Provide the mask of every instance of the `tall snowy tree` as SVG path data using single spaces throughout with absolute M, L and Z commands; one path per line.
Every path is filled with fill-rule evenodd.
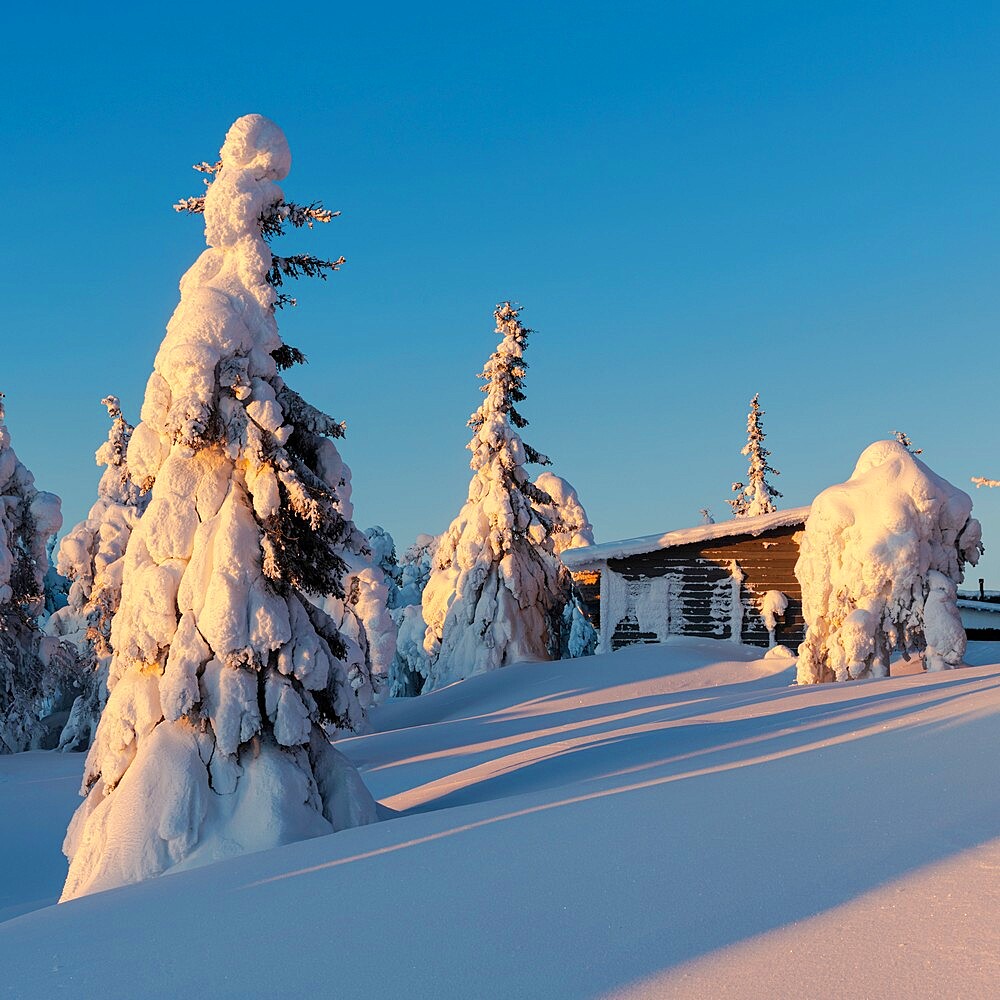
M 422 608 L 426 629 L 424 645 L 430 661 L 425 691 L 520 660 L 547 660 L 557 653 L 562 613 L 568 597 L 568 574 L 553 552 L 552 523 L 536 512 L 538 507 L 551 503 L 551 498 L 530 481 L 525 463 L 550 464 L 548 459 L 523 442 L 517 431 L 528 424 L 515 405 L 524 400 L 523 381 L 527 366 L 523 356 L 530 331 L 521 324 L 518 309 L 506 302 L 495 308 L 496 330 L 501 342 L 480 373 L 486 399 L 470 419 L 473 475 L 466 504 L 441 539 L 435 554 L 433 572 L 423 593 Z M 532 527 L 541 524 L 540 537 L 533 537 Z
M 18 752 L 27 748 L 38 735 L 41 715 L 47 708 L 46 702 L 55 692 L 65 660 L 59 656 L 59 643 L 54 640 L 46 642 L 37 625 L 45 605 L 45 579 L 49 566 L 47 552 L 48 544 L 61 526 L 60 499 L 54 495 L 36 490 L 32 475 L 16 456 L 5 420 L 4 396 L 0 392 L 0 753 Z
M 747 443 L 740 453 L 749 457 L 748 483 L 734 482 L 731 489 L 738 495 L 733 499 L 726 501 L 732 509 L 735 517 L 750 517 L 774 512 L 777 508 L 774 501 L 782 496 L 767 480 L 767 474 L 780 475 L 778 471 L 768 464 L 770 453 L 763 445 L 765 435 L 761 419 L 765 412 L 759 406 L 759 393 L 753 397 L 747 420 Z
M 60 573 L 71 581 L 67 605 L 53 614 L 45 625 L 48 633 L 72 641 L 78 650 L 81 670 L 77 682 L 79 689 L 60 739 L 60 750 L 86 749 L 92 742 L 107 696 L 107 682 L 112 650 L 110 645 L 111 623 L 120 603 L 125 552 L 133 531 L 150 498 L 132 480 L 125 455 L 134 428 L 123 416 L 118 397 L 108 396 L 101 400 L 112 422 L 107 439 L 95 453 L 96 464 L 106 466 L 98 486 L 98 496 L 86 519 L 70 530 L 60 542 L 57 565 Z
M 332 439 L 343 435 L 343 425 L 315 409 L 287 386 L 278 371 L 303 358 L 281 342 L 275 318 L 282 279 L 334 269 L 340 262 L 272 255 L 266 238 L 322 218 L 315 207 L 305 210 L 285 202 L 277 182 L 287 175 L 291 158 L 286 138 L 274 122 L 249 114 L 230 127 L 205 197 L 183 205 L 204 213 L 207 248 L 180 281 L 181 297 L 155 361 L 127 457 L 133 481 L 152 488 L 150 504 L 128 543 L 122 580 L 121 603 L 112 623 L 109 697 L 84 769 L 84 800 L 70 824 L 64 848 L 71 862 L 63 900 L 150 877 L 181 863 L 189 867 L 374 820 L 374 803 L 353 767 L 328 743 L 326 727 L 355 728 L 374 693 L 368 664 L 345 664 L 345 643 L 332 621 L 307 595 L 343 596 L 344 552 L 364 552 L 365 538 L 339 508 L 343 465 Z

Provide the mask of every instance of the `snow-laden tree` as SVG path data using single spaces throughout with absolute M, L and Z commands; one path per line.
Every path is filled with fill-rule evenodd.
M 932 472 L 922 461 L 896 441 L 879 441 L 866 448 L 848 482 L 827 488 L 814 501 L 807 521 L 795 573 L 801 584 L 807 635 L 799 650 L 798 683 L 815 683 L 887 675 L 892 653 L 923 652 L 927 669 L 936 670 L 960 664 L 965 651 L 965 637 L 956 603 L 956 591 L 966 563 L 976 564 L 982 549 L 980 523 L 971 516 L 971 497 Z
M 522 388 L 526 367 L 523 356 L 529 332 L 520 322 L 519 309 L 506 302 L 496 307 L 495 316 L 500 343 L 480 374 L 486 399 L 470 419 L 473 475 L 466 504 L 444 534 L 435 552 L 433 572 L 423 593 L 422 608 L 426 629 L 424 646 L 430 661 L 425 691 L 520 660 L 547 660 L 558 651 L 561 617 L 568 595 L 567 572 L 553 552 L 551 526 L 536 510 L 552 499 L 530 481 L 525 463 L 550 464 L 548 459 L 523 442 L 517 430 L 528 425 L 515 406 L 525 398 Z M 532 525 L 541 522 L 541 538 L 533 536 Z
M 388 678 L 396 646 L 397 627 L 390 611 L 389 584 L 366 532 L 364 546 L 359 550 L 342 552 L 346 567 L 342 583 L 343 595 L 331 594 L 319 603 L 335 624 L 345 642 L 344 662 L 349 672 L 356 669 L 370 671 L 375 699 L 379 698 L 388 691 Z M 344 518 L 353 519 L 353 506 L 351 502 L 351 472 L 345 462 L 341 470 L 338 507 Z M 384 546 L 386 536 L 392 549 L 392 538 L 379 527 L 373 534 L 377 546 Z M 380 548 L 378 558 L 384 555 Z
M 382 572 L 387 590 L 389 608 L 393 609 L 399 606 L 399 592 L 402 581 L 402 570 L 399 564 L 393 537 L 385 528 L 376 525 L 364 530 L 371 553 L 372 564 L 378 567 Z
M 767 480 L 768 474 L 781 474 L 768 463 L 770 453 L 764 446 L 765 435 L 761 419 L 765 412 L 759 406 L 759 393 L 753 397 L 747 420 L 747 443 L 740 452 L 749 458 L 748 483 L 734 482 L 731 489 L 738 496 L 725 502 L 731 507 L 735 517 L 750 517 L 774 512 L 777 508 L 774 501 L 783 496 Z
M 395 602 L 397 608 L 420 604 L 424 590 L 433 570 L 433 559 L 441 536 L 421 533 L 404 553 L 399 565 L 399 587 Z
M 67 665 L 57 640 L 46 641 L 37 624 L 45 608 L 45 578 L 49 567 L 47 551 L 49 543 L 61 526 L 61 502 L 56 495 L 36 490 L 32 474 L 17 458 L 5 420 L 5 406 L 0 392 L 0 753 L 18 752 L 29 747 L 39 734 L 41 717 L 61 680 L 60 674 Z
M 106 466 L 98 486 L 98 496 L 87 517 L 62 537 L 57 558 L 58 571 L 71 582 L 66 606 L 53 614 L 45 625 L 47 633 L 71 641 L 78 649 L 80 670 L 77 680 L 79 690 L 59 740 L 60 750 L 86 749 L 92 742 L 107 696 L 107 682 L 112 650 L 110 645 L 111 623 L 120 602 L 125 551 L 133 531 L 150 498 L 132 480 L 125 455 L 134 428 L 123 416 L 118 397 L 108 396 L 101 400 L 112 422 L 107 438 L 95 454 L 96 464 Z
M 353 728 L 361 724 L 374 691 L 368 664 L 346 665 L 346 640 L 309 595 L 343 595 L 344 553 L 364 551 L 365 538 L 339 508 L 343 465 L 332 439 L 343 435 L 343 426 L 314 408 L 286 385 L 278 370 L 303 358 L 281 342 L 274 314 L 281 278 L 337 265 L 307 257 L 273 257 L 265 237 L 323 218 L 285 202 L 277 183 L 289 172 L 290 151 L 281 129 L 261 115 L 247 115 L 230 127 L 205 197 L 185 206 L 204 211 L 207 248 L 180 281 L 181 297 L 157 356 L 127 455 L 132 481 L 152 490 L 149 506 L 132 533 L 126 552 L 119 609 L 112 622 L 108 701 L 87 759 L 81 803 L 63 845 L 71 862 L 63 900 L 149 877 L 183 863 L 185 868 L 374 820 L 374 803 L 354 769 L 328 742 L 325 727 Z
M 541 541 L 544 535 L 546 519 L 551 525 L 551 536 L 554 553 L 558 556 L 565 550 L 595 543 L 593 527 L 574 487 L 566 480 L 544 470 L 535 478 L 535 486 L 551 498 L 551 504 L 541 506 L 539 511 L 545 520 L 539 520 L 533 528 L 533 537 Z M 563 611 L 560 633 L 559 658 L 564 659 L 591 655 L 595 652 L 599 638 L 585 611 L 583 602 L 574 586 L 570 583 L 570 594 Z
M 424 647 L 426 628 L 422 612 L 422 595 L 433 570 L 433 559 L 440 537 L 427 534 L 419 534 L 414 543 L 405 552 L 399 564 L 398 588 L 394 595 L 390 594 L 393 609 L 391 613 L 397 627 L 397 642 L 389 677 L 389 692 L 392 697 L 412 697 L 421 693 L 429 668 L 429 659 Z

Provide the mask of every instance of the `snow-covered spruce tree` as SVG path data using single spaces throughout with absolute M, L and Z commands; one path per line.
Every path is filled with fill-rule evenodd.
M 905 447 L 896 441 L 877 441 L 862 453 L 849 481 L 826 489 L 813 501 L 794 574 L 802 585 L 803 611 L 808 628 L 805 641 L 799 646 L 798 683 L 815 683 L 887 676 L 892 653 L 923 652 L 926 669 L 939 670 L 960 664 L 967 645 L 956 601 L 966 562 L 975 565 L 982 550 L 980 523 L 971 516 L 971 497 L 939 477 Z
M 41 715 L 61 681 L 60 673 L 67 663 L 56 640 L 45 641 L 37 622 L 44 611 L 46 574 L 49 568 L 47 550 L 49 543 L 61 526 L 60 500 L 56 495 L 36 490 L 32 475 L 18 459 L 11 445 L 10 433 L 5 423 L 5 406 L 0 392 L 0 753 L 18 752 L 29 747 L 39 734 Z
M 112 622 L 109 697 L 84 769 L 84 801 L 73 818 L 63 847 L 71 862 L 63 900 L 156 875 L 180 864 L 188 867 L 372 821 L 375 806 L 352 766 L 329 743 L 323 727 L 352 728 L 360 724 L 373 690 L 368 670 L 344 663 L 345 644 L 331 620 L 307 595 L 342 595 L 343 551 L 363 551 L 365 539 L 338 507 L 342 463 L 331 438 L 342 436 L 343 426 L 316 410 L 286 386 L 278 371 L 302 356 L 282 344 L 274 317 L 279 279 L 337 265 L 304 257 L 273 258 L 265 238 L 316 217 L 285 202 L 277 182 L 290 170 L 290 150 L 281 129 L 264 117 L 249 114 L 231 126 L 203 202 L 207 248 L 180 281 L 181 298 L 160 348 L 127 456 L 132 479 L 153 494 L 127 545 L 119 609 Z
M 773 500 L 783 497 L 767 480 L 767 474 L 780 475 L 778 471 L 768 464 L 770 453 L 764 446 L 765 433 L 762 426 L 761 418 L 765 412 L 759 406 L 759 393 L 753 397 L 747 420 L 748 441 L 740 453 L 749 457 L 748 483 L 734 482 L 731 489 L 738 495 L 733 499 L 726 501 L 732 509 L 735 517 L 750 517 L 774 512 L 777 508 Z
M 547 660 L 558 654 L 561 617 L 568 598 L 568 574 L 552 550 L 552 526 L 536 508 L 551 503 L 551 498 L 530 481 L 524 463 L 549 464 L 549 460 L 524 443 L 517 431 L 528 424 L 515 407 L 524 397 L 522 386 L 527 365 L 523 358 L 529 332 L 520 322 L 519 310 L 506 301 L 494 310 L 500 343 L 480 374 L 486 399 L 470 419 L 473 475 L 466 504 L 444 534 L 435 553 L 433 572 L 423 593 L 422 608 L 426 629 L 424 645 L 430 661 L 425 691 L 520 660 Z M 532 534 L 532 526 L 542 523 L 541 538 Z
M 393 609 L 399 606 L 399 592 L 402 581 L 402 571 L 397 556 L 394 539 L 388 531 L 378 524 L 365 530 L 365 534 L 371 553 L 372 564 L 378 567 L 382 572 L 388 596 L 388 607 Z
M 395 595 L 389 595 L 394 602 L 391 614 L 397 626 L 397 643 L 389 675 L 389 692 L 392 697 L 412 697 L 421 693 L 429 668 L 428 656 L 424 648 L 426 628 L 422 612 L 422 595 L 433 570 L 433 557 L 441 536 L 419 534 L 414 543 L 405 552 L 399 566 L 399 585 Z
M 542 506 L 538 512 L 550 522 L 553 550 L 557 556 L 567 549 L 594 544 L 595 540 L 592 526 L 575 489 L 568 481 L 544 470 L 535 480 L 535 486 L 551 498 L 551 504 Z M 583 604 L 570 575 L 570 594 L 563 611 L 560 633 L 559 658 L 564 659 L 592 655 L 596 650 L 599 637 L 588 617 Z M 541 542 L 545 528 L 543 520 L 539 520 L 533 528 L 532 535 Z
M 345 571 L 342 582 L 343 596 L 332 594 L 317 603 L 330 616 L 345 643 L 343 661 L 348 671 L 367 671 L 371 677 L 375 701 L 388 692 L 388 677 L 396 646 L 397 626 L 390 612 L 389 585 L 367 533 L 364 537 L 367 544 L 361 550 L 345 550 L 342 554 L 345 561 Z M 343 462 L 338 493 L 338 509 L 347 520 L 353 519 L 353 506 L 351 502 L 351 471 Z M 379 527 L 374 535 L 379 545 L 385 541 L 377 532 L 386 536 L 392 550 L 392 538 Z
M 86 519 L 70 530 L 60 542 L 57 563 L 58 571 L 70 581 L 67 606 L 55 612 L 46 623 L 46 633 L 69 640 L 78 648 L 80 671 L 77 680 L 79 690 L 59 740 L 59 749 L 76 750 L 90 747 L 107 697 L 107 682 L 112 650 L 110 643 L 111 623 L 120 603 L 124 558 L 129 539 L 148 503 L 149 493 L 142 493 L 131 478 L 125 454 L 134 428 L 123 416 L 118 397 L 108 396 L 101 400 L 112 422 L 107 438 L 95 454 L 96 464 L 106 466 L 98 486 L 98 496 Z

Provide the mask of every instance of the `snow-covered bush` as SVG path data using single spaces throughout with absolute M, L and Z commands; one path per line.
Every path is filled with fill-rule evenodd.
M 207 247 L 180 282 L 181 297 L 157 356 L 127 456 L 132 479 L 153 491 L 149 506 L 132 533 L 125 556 L 120 605 L 112 624 L 108 701 L 85 765 L 83 802 L 70 824 L 64 847 L 71 862 L 63 899 L 145 879 L 181 864 L 189 867 L 374 820 L 374 803 L 353 767 L 330 745 L 323 727 L 356 728 L 374 694 L 369 663 L 346 663 L 348 642 L 308 595 L 344 596 L 345 552 L 363 553 L 366 540 L 339 508 L 344 466 L 332 439 L 343 435 L 343 425 L 313 408 L 287 386 L 278 371 L 304 359 L 279 339 L 274 307 L 290 300 L 274 290 L 285 278 L 320 273 L 340 263 L 272 255 L 266 238 L 331 214 L 286 204 L 277 182 L 287 175 L 291 157 L 286 139 L 275 123 L 251 114 L 230 127 L 205 198 L 181 204 L 204 214 Z
M 733 499 L 726 501 L 732 509 L 735 517 L 751 517 L 774 512 L 777 508 L 773 500 L 783 497 L 767 480 L 767 474 L 780 475 L 778 471 L 768 464 L 770 453 L 763 445 L 765 435 L 761 418 L 765 412 L 759 406 L 759 394 L 754 394 L 747 420 L 747 443 L 740 453 L 749 457 L 748 479 L 746 484 L 739 482 L 732 483 L 732 491 L 738 495 Z
M 106 466 L 98 486 L 98 496 L 86 519 L 70 530 L 60 542 L 56 567 L 70 582 L 67 606 L 53 613 L 46 624 L 46 633 L 71 641 L 77 648 L 80 666 L 77 682 L 79 689 L 58 744 L 62 750 L 86 749 L 92 742 L 107 696 L 107 682 L 111 656 L 110 636 L 112 619 L 120 603 L 124 558 L 129 539 L 150 498 L 132 482 L 126 458 L 127 448 L 134 428 L 123 416 L 117 396 L 108 396 L 101 400 L 112 422 L 108 437 L 95 454 L 96 464 Z
M 925 663 L 930 670 L 960 664 L 966 648 L 955 598 L 955 586 L 962 581 L 965 563 L 976 564 L 982 550 L 980 522 L 971 516 L 971 498 L 932 472 L 923 462 L 896 441 L 879 441 L 864 450 L 850 479 L 821 493 L 812 504 L 795 571 L 802 587 L 807 636 L 799 651 L 798 683 L 811 683 L 888 675 L 891 653 L 926 650 Z
M 430 661 L 425 691 L 520 660 L 546 660 L 558 653 L 562 614 L 568 598 L 568 574 L 552 550 L 551 530 L 535 509 L 552 501 L 528 479 L 525 463 L 549 464 L 548 459 L 523 442 L 516 430 L 528 424 L 514 406 L 523 399 L 524 353 L 529 332 L 519 321 L 519 310 L 506 301 L 495 312 L 500 343 L 480 374 L 486 399 L 470 419 L 473 475 L 466 504 L 442 537 L 435 554 L 433 572 L 423 593 L 422 608 L 426 629 L 424 646 Z
M 788 606 L 788 598 L 783 592 L 776 590 L 769 590 L 761 596 L 759 609 L 761 617 L 769 634 L 769 647 L 773 647 L 775 643 L 775 634 L 779 620 L 783 618 Z
M 45 579 L 49 568 L 48 545 L 61 526 L 60 498 L 35 488 L 33 476 L 15 455 L 5 420 L 5 406 L 0 392 L 0 753 L 24 751 L 40 734 L 40 715 L 47 711 L 68 663 L 57 640 L 45 640 L 37 624 L 45 609 Z

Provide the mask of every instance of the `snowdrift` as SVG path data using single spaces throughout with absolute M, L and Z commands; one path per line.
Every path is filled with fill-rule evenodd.
M 374 712 L 378 732 L 339 743 L 393 819 L 28 912 L 0 924 L 0 996 L 118 997 L 296 995 L 518 998 L 746 996 L 748 981 L 762 997 L 987 996 L 999 977 L 1000 817 L 995 748 L 1000 740 L 1000 665 L 811 687 L 790 687 L 795 663 L 722 641 L 680 640 L 581 660 L 510 666 L 411 700 L 391 701 Z M 33 847 L 23 815 L 31 807 L 48 825 L 71 808 L 72 782 L 56 769 L 67 756 L 30 754 L 0 760 L 0 914 L 58 896 L 61 873 L 13 877 L 58 847 L 58 835 Z

